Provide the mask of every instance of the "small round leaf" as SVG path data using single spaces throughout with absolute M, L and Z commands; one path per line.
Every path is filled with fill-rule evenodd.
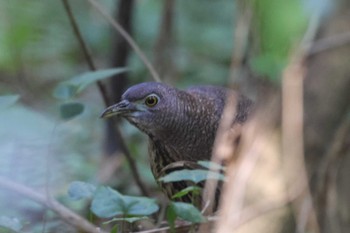
M 93 213 L 102 218 L 108 218 L 113 217 L 119 215 L 137 215 L 135 216 L 149 215 L 159 210 L 159 208 L 154 199 L 143 197 L 139 197 L 125 196 L 114 190 L 108 187 L 101 187 L 97 189 L 95 194 L 91 205 L 91 209 Z
M 180 202 L 171 202 L 170 207 L 175 214 L 182 219 L 193 223 L 198 223 L 203 222 L 206 220 L 199 210 L 194 206 L 192 204 Z
M 81 114 L 84 110 L 84 105 L 80 103 L 74 102 L 70 102 L 72 103 L 65 103 L 61 105 L 60 106 L 60 115 L 63 120 L 69 120 Z

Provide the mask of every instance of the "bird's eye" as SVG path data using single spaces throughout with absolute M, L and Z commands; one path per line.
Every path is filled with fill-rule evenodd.
M 158 102 L 158 97 L 155 95 L 150 95 L 145 98 L 145 102 L 146 106 L 150 107 L 154 107 Z

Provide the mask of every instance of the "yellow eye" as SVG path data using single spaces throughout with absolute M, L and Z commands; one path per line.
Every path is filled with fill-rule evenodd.
M 158 97 L 155 95 L 150 95 L 145 98 L 145 102 L 146 106 L 150 107 L 154 107 L 158 102 Z

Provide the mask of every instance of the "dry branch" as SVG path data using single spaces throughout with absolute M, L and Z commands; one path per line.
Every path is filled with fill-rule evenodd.
M 54 199 L 37 192 L 31 188 L 28 187 L 22 184 L 17 183 L 3 177 L 0 177 L 0 186 L 2 188 L 18 194 L 24 197 L 32 200 L 46 207 L 56 213 L 61 219 L 77 229 L 82 230 L 88 233 L 107 233 L 100 229 L 89 222 L 69 209 L 58 202 Z

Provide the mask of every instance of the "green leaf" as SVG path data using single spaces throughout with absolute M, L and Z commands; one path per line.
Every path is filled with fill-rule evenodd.
M 75 181 L 71 183 L 68 190 L 68 195 L 71 199 L 76 200 L 80 200 L 86 198 L 91 198 L 96 190 L 96 188 L 94 185 L 87 183 L 79 181 Z
M 110 233 L 117 233 L 118 231 L 118 225 L 115 225 L 115 227 L 114 225 L 110 231 Z
M 206 220 L 199 210 L 194 206 L 192 204 L 180 202 L 171 202 L 171 204 L 169 206 L 176 215 L 177 216 L 184 220 L 189 221 L 193 223 L 198 223 L 203 222 Z
M 257 1 L 253 1 L 252 8 L 256 22 L 256 32 L 259 37 L 259 58 L 252 63 L 254 71 L 261 75 L 265 76 L 273 81 L 280 81 L 281 73 L 288 61 L 292 51 L 302 38 L 308 25 L 310 15 L 305 10 L 303 1 L 287 0 L 283 1 L 277 0 L 261 0 Z
M 190 186 L 183 189 L 172 196 L 172 199 L 179 198 L 184 196 L 191 192 L 195 195 L 199 195 L 201 190 L 201 188 L 197 186 Z
M 81 114 L 84 110 L 84 105 L 80 103 L 76 102 L 72 102 L 70 103 L 65 103 L 60 105 L 60 115 L 63 120 L 69 120 Z
M 19 95 L 7 95 L 5 96 L 0 96 L 0 110 L 3 109 L 5 109 L 13 105 L 18 101 L 19 97 Z
M 97 81 L 111 77 L 114 75 L 125 72 L 129 69 L 125 68 L 115 68 L 113 69 L 108 69 L 84 73 L 73 78 L 67 81 L 65 81 L 59 84 L 55 89 L 53 94 L 56 98 L 60 99 L 65 100 L 69 99 L 80 93 L 85 89 L 91 84 L 96 82 Z
M 107 224 L 115 222 L 125 221 L 131 223 L 133 223 L 137 221 L 144 220 L 148 220 L 149 218 L 145 216 L 141 216 L 139 217 L 132 217 L 118 218 L 114 218 L 110 220 L 103 223 L 103 224 Z
M 218 170 L 225 171 L 225 167 L 221 165 L 211 161 L 198 161 L 197 163 L 202 166 L 209 169 L 213 169 Z
M 1 229 L 1 228 L 5 228 L 12 232 L 19 232 L 23 227 L 23 226 L 17 218 L 13 218 L 5 216 L 0 216 L 0 231 Z M 4 231 L 6 232 L 5 229 Z M 3 232 L 2 230 L 1 232 Z
M 159 210 L 159 208 L 154 199 L 147 198 L 145 197 L 141 197 L 125 196 L 114 190 L 108 187 L 100 187 L 96 192 L 93 198 L 91 206 L 91 210 L 98 216 L 102 218 L 108 218 L 119 215 L 149 215 Z
M 268 77 L 272 80 L 274 81 L 278 81 L 281 73 L 284 68 L 286 64 L 286 60 L 278 58 L 277 56 L 274 56 L 270 54 L 263 54 L 265 55 L 260 55 L 253 58 L 250 62 L 250 64 L 253 70 L 260 75 L 263 75 Z
M 58 85 L 54 90 L 53 96 L 57 99 L 63 100 L 67 100 L 72 98 L 76 95 L 77 91 L 77 87 L 72 85 L 70 85 L 66 83 L 62 83 Z
M 181 170 L 172 172 L 158 180 L 166 183 L 170 182 L 174 182 L 186 180 L 189 180 L 195 183 L 198 183 L 207 179 L 214 179 L 223 180 L 225 179 L 224 175 L 219 173 L 206 170 L 196 169 L 192 170 L 185 169 Z
M 129 69 L 127 68 L 115 68 L 113 69 L 109 69 L 101 70 L 90 72 L 85 73 L 75 77 L 68 81 L 68 84 L 70 84 L 77 87 L 77 91 L 78 93 L 82 91 L 91 84 L 97 81 L 102 80 L 127 71 Z
M 168 223 L 170 227 L 171 232 L 175 232 L 175 221 L 177 217 L 177 215 L 172 204 L 171 204 L 167 207 L 166 212 L 166 216 Z

